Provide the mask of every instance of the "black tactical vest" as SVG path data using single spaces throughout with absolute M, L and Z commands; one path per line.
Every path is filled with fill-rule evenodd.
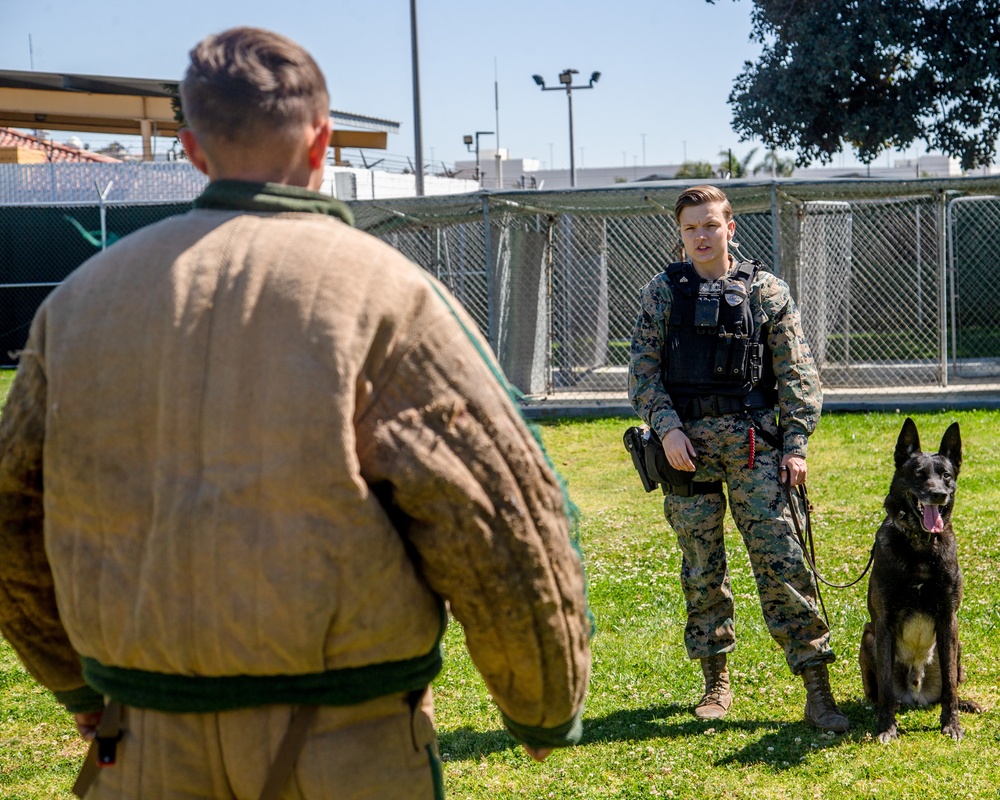
M 771 406 L 776 400 L 775 379 L 771 357 L 760 327 L 755 326 L 750 307 L 749 297 L 751 284 L 761 266 L 760 261 L 739 262 L 735 275 L 728 275 L 716 281 L 708 281 L 700 276 L 689 262 L 679 262 L 667 266 L 666 275 L 672 290 L 672 303 L 662 362 L 664 384 L 678 408 L 685 399 L 712 395 L 748 399 L 753 391 L 753 401 L 748 408 Z

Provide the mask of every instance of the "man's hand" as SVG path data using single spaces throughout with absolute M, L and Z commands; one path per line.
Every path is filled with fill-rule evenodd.
M 78 713 L 74 714 L 77 729 L 83 739 L 88 742 L 92 741 L 95 737 L 97 728 L 103 715 L 103 711 L 95 711 L 97 712 Z
M 807 470 L 806 460 L 800 456 L 788 454 L 783 457 L 779 473 L 779 480 L 783 483 L 788 482 L 790 486 L 794 486 L 804 484 L 806 480 Z
M 697 456 L 692 444 L 682 429 L 676 428 L 669 431 L 662 441 L 663 450 L 669 464 L 676 469 L 684 471 L 694 471 L 696 467 L 692 460 Z
M 554 748 L 534 748 L 525 744 L 523 747 L 526 753 L 534 760 L 538 762 L 543 762 L 552 752 Z

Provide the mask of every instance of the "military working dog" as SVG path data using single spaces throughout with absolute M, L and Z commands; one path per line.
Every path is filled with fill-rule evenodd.
M 899 705 L 924 707 L 941 702 L 941 733 L 961 740 L 963 733 L 958 716 L 959 711 L 980 712 L 978 704 L 957 697 L 957 685 L 964 680 L 957 617 L 964 589 L 951 519 L 962 456 L 959 423 L 954 423 L 946 430 L 937 453 L 921 452 L 916 424 L 908 417 L 903 425 L 895 447 L 895 472 L 884 504 L 887 515 L 876 535 L 867 601 L 871 621 L 864 625 L 859 658 L 865 695 L 877 706 L 877 739 L 884 744 L 897 737 L 896 712 Z

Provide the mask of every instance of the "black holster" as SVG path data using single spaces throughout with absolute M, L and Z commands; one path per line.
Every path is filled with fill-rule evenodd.
M 721 481 L 694 482 L 693 477 L 694 473 L 673 468 L 666 459 L 661 440 L 653 430 L 644 426 L 640 427 L 634 426 L 626 429 L 623 439 L 625 448 L 630 454 L 635 468 L 639 474 L 642 485 L 646 492 L 652 492 L 658 485 L 663 487 L 663 493 L 687 497 L 695 495 L 721 492 Z

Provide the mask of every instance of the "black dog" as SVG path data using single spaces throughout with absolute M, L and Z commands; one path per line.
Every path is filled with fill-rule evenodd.
M 877 706 L 877 737 L 883 744 L 897 738 L 895 711 L 899 705 L 924 707 L 941 702 L 941 732 L 957 740 L 963 736 L 957 712 L 980 712 L 978 704 L 957 697 L 957 685 L 964 680 L 957 617 L 963 586 L 951 518 L 962 455 L 959 425 L 955 422 L 945 431 L 937 454 L 921 452 L 916 424 L 907 417 L 895 447 L 895 472 L 884 504 L 888 515 L 877 532 L 867 600 L 871 622 L 865 624 L 859 658 L 865 695 Z

